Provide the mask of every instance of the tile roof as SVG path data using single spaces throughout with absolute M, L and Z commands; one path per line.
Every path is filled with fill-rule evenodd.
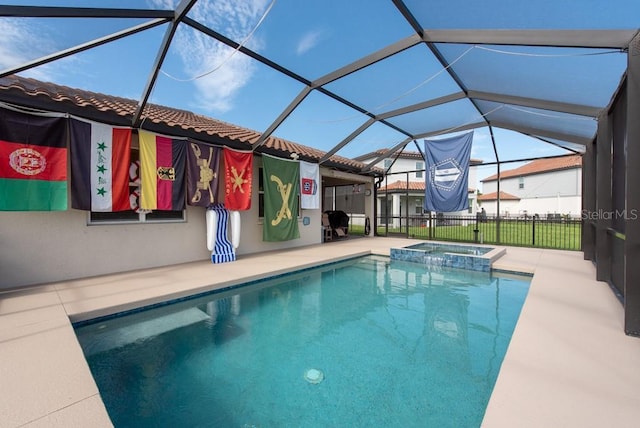
M 554 158 L 544 159 L 538 159 L 514 169 L 503 171 L 501 173 L 501 179 L 512 177 L 516 177 L 566 169 L 577 168 L 581 168 L 582 164 L 582 155 L 571 155 Z M 481 179 L 481 182 L 493 181 L 497 180 L 497 174 Z
M 407 181 L 398 180 L 391 183 L 386 186 L 381 186 L 378 191 L 379 193 L 399 191 L 407 191 Z M 410 181 L 408 184 L 408 191 L 418 191 L 425 192 L 425 181 Z M 476 190 L 472 188 L 468 188 L 468 192 L 472 194 Z
M 355 157 L 354 159 L 362 161 L 367 160 L 371 160 L 383 155 L 389 152 L 389 149 L 381 149 L 371 152 Z M 399 156 L 401 158 L 418 159 L 422 159 L 422 155 L 418 152 L 406 151 L 402 151 Z M 395 157 L 395 153 L 393 156 Z
M 486 201 L 493 201 L 497 200 L 497 192 L 493 192 L 491 193 L 483 194 L 478 196 L 478 198 L 477 198 L 479 202 Z M 500 191 L 500 200 L 519 200 L 521 199 L 517 196 L 513 195 L 503 191 Z
M 130 126 L 139 101 L 69 87 L 14 75 L 0 78 L 0 101 L 12 104 L 50 111 L 64 112 L 80 117 L 113 125 Z M 214 144 L 227 145 L 232 148 L 250 150 L 253 143 L 257 141 L 262 133 L 188 111 L 154 104 L 146 104 L 142 114 L 143 120 L 140 128 L 164 134 L 193 138 Z M 292 153 L 297 153 L 301 160 L 318 161 L 326 152 L 270 135 L 270 137 L 255 151 L 288 157 Z M 322 165 L 351 172 L 359 172 L 367 165 L 359 161 L 335 155 Z M 383 171 L 375 167 L 372 172 L 380 176 Z

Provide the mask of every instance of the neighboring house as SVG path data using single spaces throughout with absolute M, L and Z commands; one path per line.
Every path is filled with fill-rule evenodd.
M 555 158 L 535 160 L 519 167 L 501 172 L 500 183 L 500 216 L 520 216 L 537 214 L 542 217 L 561 215 L 580 216 L 582 207 L 582 155 L 572 155 Z M 478 196 L 478 201 L 488 214 L 493 215 L 497 214 L 497 175 L 493 175 L 482 180 L 482 195 Z
M 389 217 L 397 219 L 406 215 L 413 216 L 424 214 L 423 208 L 425 192 L 425 163 L 421 152 L 403 151 L 399 154 L 395 154 L 378 162 L 375 166 L 388 171 L 386 179 L 381 185 L 377 192 L 377 208 L 378 218 L 385 218 L 388 212 Z M 476 186 L 469 186 L 470 183 L 476 183 L 476 166 L 483 163 L 479 159 L 471 159 L 471 165 L 467 184 L 469 195 L 469 210 L 446 214 L 451 215 L 474 215 L 478 210 Z M 378 150 L 360 156 L 353 159 L 368 164 L 389 151 L 387 150 Z
M 504 215 L 507 213 L 513 213 L 518 212 L 518 206 L 520 201 L 519 197 L 503 191 L 501 189 L 500 194 L 500 212 Z M 498 192 L 492 192 L 490 193 L 479 195 L 477 199 L 480 207 L 485 209 L 486 214 L 495 215 L 498 197 Z
M 0 234 L 2 241 L 0 248 L 0 290 L 24 286 L 209 259 L 210 255 L 206 245 L 205 207 L 188 206 L 184 211 L 154 211 L 150 213 L 131 211 L 116 213 L 97 213 L 69 208 L 65 211 L 29 212 L 0 211 Z M 0 101 L 13 106 L 52 112 L 60 112 L 110 125 L 130 127 L 138 101 L 81 90 L 16 76 L 0 77 Z M 271 136 L 254 151 L 251 208 L 241 212 L 241 234 L 238 255 L 317 244 L 323 242 L 321 219 L 323 208 L 298 212 L 299 239 L 277 242 L 263 242 L 261 210 L 262 194 L 260 175 L 263 153 L 283 158 L 298 157 L 302 160 L 318 163 L 326 152 Z M 145 130 L 168 136 L 192 139 L 213 145 L 249 151 L 262 134 L 187 111 L 150 104 L 143 111 L 144 120 L 141 125 Z M 361 173 L 366 164 L 339 156 L 333 156 L 320 166 L 321 179 L 320 192 L 335 186 L 356 186 L 363 189 L 365 215 L 373 217 L 373 197 L 374 175 L 381 175 L 382 171 Z M 137 149 L 138 129 L 134 127 L 132 154 Z

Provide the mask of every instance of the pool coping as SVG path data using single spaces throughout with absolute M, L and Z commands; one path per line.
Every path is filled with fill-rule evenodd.
M 435 247 L 443 247 L 450 248 L 454 247 L 467 248 L 491 248 L 491 250 L 483 254 L 472 254 L 458 253 L 451 251 L 442 250 L 442 255 L 433 256 L 427 251 L 421 248 L 415 248 L 420 246 L 424 246 L 425 242 L 417 244 L 390 249 L 390 256 L 392 260 L 401 260 L 423 264 L 426 266 L 438 266 L 482 272 L 489 272 L 493 270 L 493 263 L 506 253 L 506 247 L 497 246 L 451 243 L 436 243 L 427 241 L 426 243 Z
M 483 427 L 522 426 L 635 426 L 640 416 L 640 398 L 636 392 L 640 379 L 640 340 L 623 335 L 621 304 L 605 283 L 596 281 L 594 267 L 577 252 L 509 247 L 507 254 L 495 262 L 493 268 L 498 272 L 534 274 L 529 291 L 486 411 Z M 369 254 L 389 255 L 391 246 L 401 246 L 422 241 L 390 238 L 366 238 L 248 256 L 240 256 L 238 261 L 222 265 L 200 262 L 51 284 L 0 293 L 0 355 L 5 397 L 0 402 L 0 420 L 8 427 L 112 426 L 73 330 L 71 319 L 77 319 L 120 309 L 177 296 L 186 296 L 204 288 L 203 282 L 214 282 L 220 287 L 242 283 L 266 273 L 282 274 L 328 261 Z

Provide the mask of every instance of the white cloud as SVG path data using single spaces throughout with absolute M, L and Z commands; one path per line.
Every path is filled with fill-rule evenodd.
M 251 59 L 204 34 L 182 24 L 174 38 L 170 53 L 178 55 L 181 61 L 184 74 L 190 78 L 207 74 L 194 80 L 199 96 L 198 104 L 207 110 L 223 113 L 232 109 L 235 96 L 251 79 L 257 68 Z M 248 0 L 244 1 L 226 0 L 220 1 L 200 0 L 189 13 L 190 17 L 233 40 L 241 42 L 249 35 L 261 18 L 268 6 L 268 0 Z M 246 47 L 256 50 L 261 47 L 262 41 L 255 35 L 246 43 Z M 168 0 L 154 0 L 154 4 L 161 7 L 173 7 Z
M 490 136 L 487 132 L 482 129 L 474 129 L 474 134 L 472 146 L 471 156 L 478 158 L 493 157 L 493 148 Z
M 0 38 L 0 69 L 6 69 L 16 67 L 55 51 L 50 38 L 46 36 L 46 32 L 40 26 L 41 34 L 36 34 L 33 30 L 34 26 L 28 24 L 33 21 L 11 19 L 0 20 L 0 34 L 2 34 L 2 38 Z M 21 73 L 22 75 L 45 81 L 53 81 L 51 64 L 47 64 L 26 71 Z
M 322 35 L 322 31 L 312 31 L 305 34 L 299 41 L 297 45 L 296 52 L 298 55 L 302 55 L 317 45 L 320 40 Z

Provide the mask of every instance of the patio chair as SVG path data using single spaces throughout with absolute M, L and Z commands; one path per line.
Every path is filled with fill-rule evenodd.
M 349 217 L 345 212 L 341 211 L 327 211 L 322 215 L 327 217 L 327 221 L 331 229 L 333 234 L 338 237 L 346 237 L 348 233 L 348 229 Z
M 333 230 L 331 226 L 329 221 L 328 214 L 324 213 L 323 215 L 322 213 L 322 222 L 324 241 L 328 241 L 332 240 L 333 236 Z

